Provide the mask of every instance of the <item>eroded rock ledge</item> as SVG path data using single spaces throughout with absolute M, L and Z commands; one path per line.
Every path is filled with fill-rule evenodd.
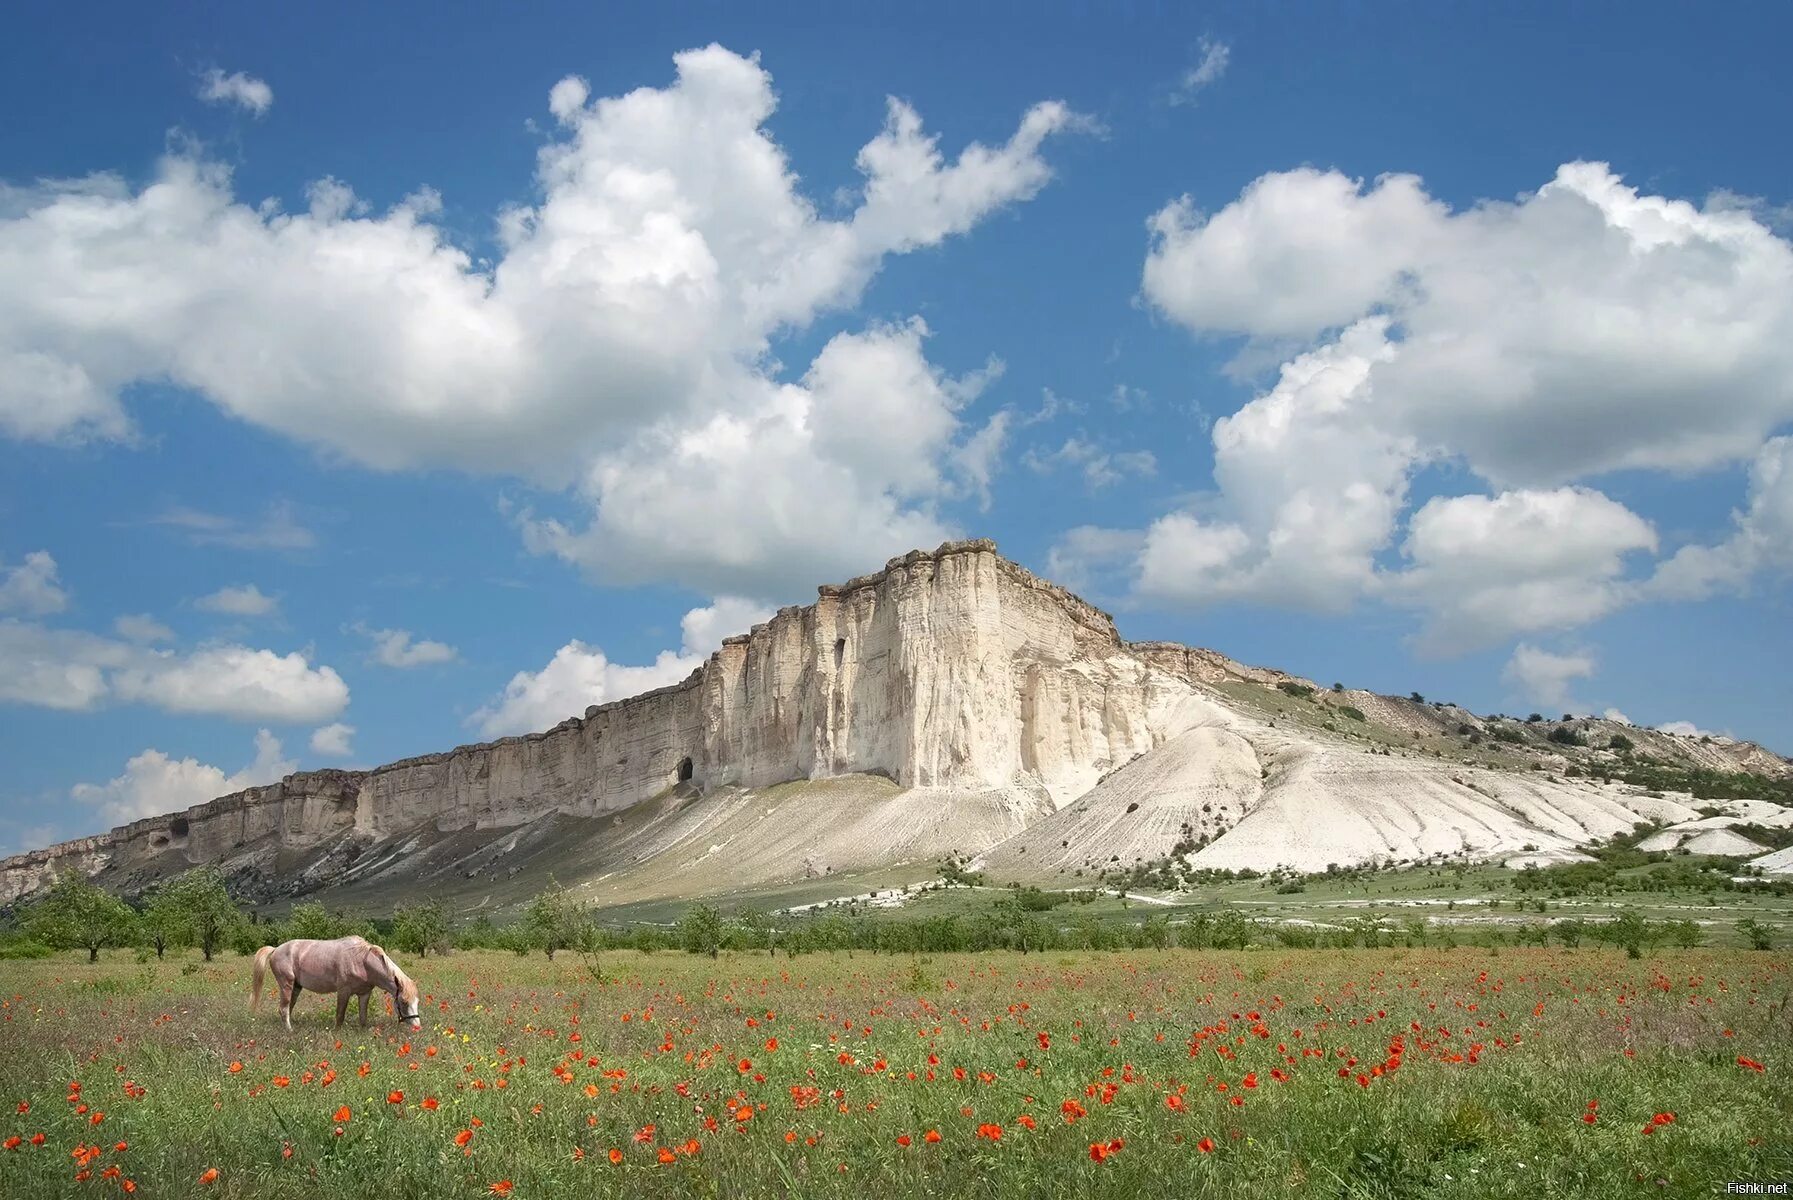
M 751 786 L 861 772 L 884 774 L 906 787 L 1072 789 L 1122 756 L 1150 748 L 1143 720 L 1128 718 L 1088 665 L 1128 653 L 1108 614 L 998 555 L 994 541 L 976 538 L 892 558 L 881 571 L 819 588 L 815 604 L 785 608 L 746 634 L 728 638 L 702 666 L 676 685 L 588 709 L 548 730 L 400 760 L 368 771 L 319 770 L 0 861 L 0 902 L 36 891 L 65 868 L 88 872 L 162 859 L 170 869 L 223 858 L 247 844 L 273 838 L 281 847 L 306 848 L 351 831 L 373 838 L 431 822 L 441 829 L 511 826 L 553 811 L 589 816 L 626 808 L 688 778 L 696 786 Z

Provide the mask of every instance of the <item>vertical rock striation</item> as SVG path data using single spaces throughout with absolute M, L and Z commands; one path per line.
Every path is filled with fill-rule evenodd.
M 214 860 L 268 838 L 285 848 L 308 848 L 351 831 L 374 839 L 432 822 L 439 830 L 510 826 L 556 811 L 589 817 L 626 808 L 689 779 L 695 788 L 748 787 L 858 773 L 883 775 L 905 788 L 976 791 L 1022 787 L 1064 804 L 1112 766 L 1154 745 L 1153 710 L 1177 699 L 1170 680 L 1127 649 L 1107 614 L 1000 557 L 989 540 L 971 540 L 902 555 L 874 574 L 821 588 L 815 604 L 785 609 L 744 635 L 729 638 L 697 671 L 677 685 L 587 710 L 547 731 L 403 760 L 363 772 L 311 771 L 166 815 L 0 861 L 0 901 L 32 892 L 66 868 L 94 873 L 107 865 L 165 859 L 175 866 Z

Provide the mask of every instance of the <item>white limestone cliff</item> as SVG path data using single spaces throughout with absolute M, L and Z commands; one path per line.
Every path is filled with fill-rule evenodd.
M 395 762 L 369 771 L 308 771 L 187 809 L 0 861 L 0 903 L 37 891 L 64 869 L 140 880 L 270 847 L 289 853 L 374 843 L 421 828 L 441 832 L 519 827 L 555 814 L 585 819 L 621 814 L 672 792 L 726 798 L 795 781 L 884 776 L 902 796 L 875 798 L 860 827 L 812 812 L 790 837 L 828 839 L 829 856 L 867 866 L 884 854 L 924 855 L 951 848 L 978 853 L 1065 825 L 1061 859 L 1090 861 L 1167 850 L 1197 804 L 1229 803 L 1233 825 L 1201 853 L 1213 865 L 1350 862 L 1406 849 L 1502 851 L 1561 813 L 1525 815 L 1504 794 L 1538 788 L 1468 783 L 1444 766 L 1394 763 L 1323 735 L 1298 735 L 1229 698 L 1223 686 L 1306 683 L 1281 672 L 1245 667 L 1214 652 L 1164 643 L 1124 643 L 1109 615 L 998 555 L 994 543 L 976 539 L 908 553 L 874 574 L 821 588 L 815 604 L 790 608 L 724 644 L 681 684 L 589 709 L 547 731 Z M 1103 805 L 1131 794 L 1107 776 L 1176 740 L 1155 766 L 1134 769 L 1163 820 L 1116 827 Z M 1460 714 L 1351 691 L 1341 696 L 1397 730 L 1440 728 Z M 1566 804 L 1587 819 L 1551 834 L 1565 845 L 1630 826 L 1609 811 L 1633 812 L 1635 806 Z M 812 854 L 786 840 L 765 840 L 758 878 L 799 877 Z M 327 856 L 310 864 L 308 880 L 324 883 L 345 863 Z M 1462 806 L 1494 805 L 1500 814 L 1460 820 Z M 1330 830 L 1315 816 L 1342 803 L 1343 823 Z M 630 853 L 647 865 L 678 838 Z M 1738 748 L 1774 767 L 1787 765 L 1755 747 Z M 1592 796 L 1585 786 L 1561 783 L 1565 796 Z

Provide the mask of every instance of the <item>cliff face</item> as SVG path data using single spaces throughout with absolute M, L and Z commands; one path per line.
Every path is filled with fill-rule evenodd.
M 126 892 L 199 863 L 225 862 L 283 894 L 393 873 L 393 878 L 486 881 L 497 860 L 568 817 L 586 833 L 542 849 L 564 877 L 631 878 L 629 896 L 726 891 L 835 869 L 932 862 L 947 854 L 984 854 L 1008 872 L 1091 869 L 1177 853 L 1204 867 L 1415 861 L 1440 853 L 1501 855 L 1538 847 L 1558 856 L 1644 820 L 1696 821 L 1696 808 L 1569 777 L 1568 749 L 1527 734 L 1510 754 L 1465 739 L 1491 722 L 1459 708 L 1339 689 L 1174 643 L 1123 643 L 1108 615 L 997 555 L 993 542 L 967 541 L 910 553 L 728 640 L 681 684 L 588 710 L 548 731 L 396 762 L 367 772 L 316 771 L 0 862 L 0 904 L 37 891 L 66 869 L 97 875 Z M 1575 722 L 1592 763 L 1621 731 L 1641 755 L 1685 765 L 1786 777 L 1793 766 L 1749 743 L 1687 739 L 1590 718 Z
M 589 817 L 629 808 L 688 779 L 695 788 L 749 787 L 851 774 L 885 775 L 902 787 L 972 791 L 1019 788 L 1065 803 L 1118 763 L 1151 748 L 1181 691 L 1126 649 L 1108 615 L 998 556 L 994 543 L 979 539 L 906 554 L 875 574 L 820 588 L 817 603 L 782 610 L 744 636 L 731 637 L 692 676 L 675 686 L 587 710 L 549 731 L 408 759 L 364 772 L 313 772 L 0 862 L 0 902 L 36 891 L 62 870 L 149 865 L 170 869 L 216 860 L 266 838 L 285 848 L 309 848 L 351 831 L 372 839 L 431 823 L 439 830 L 512 826 L 555 811 Z

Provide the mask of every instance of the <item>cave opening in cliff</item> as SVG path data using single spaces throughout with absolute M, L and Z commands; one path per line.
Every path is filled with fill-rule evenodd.
M 189 823 L 187 818 L 183 816 L 178 816 L 173 818 L 170 824 L 170 832 L 177 837 L 186 837 L 189 832 Z
M 689 781 L 693 778 L 694 769 L 693 760 L 688 756 L 680 760 L 677 769 L 677 781 L 681 783 Z
M 834 667 L 837 672 L 841 669 L 844 661 L 844 654 L 846 643 L 846 639 L 842 638 L 835 641 L 834 648 Z

